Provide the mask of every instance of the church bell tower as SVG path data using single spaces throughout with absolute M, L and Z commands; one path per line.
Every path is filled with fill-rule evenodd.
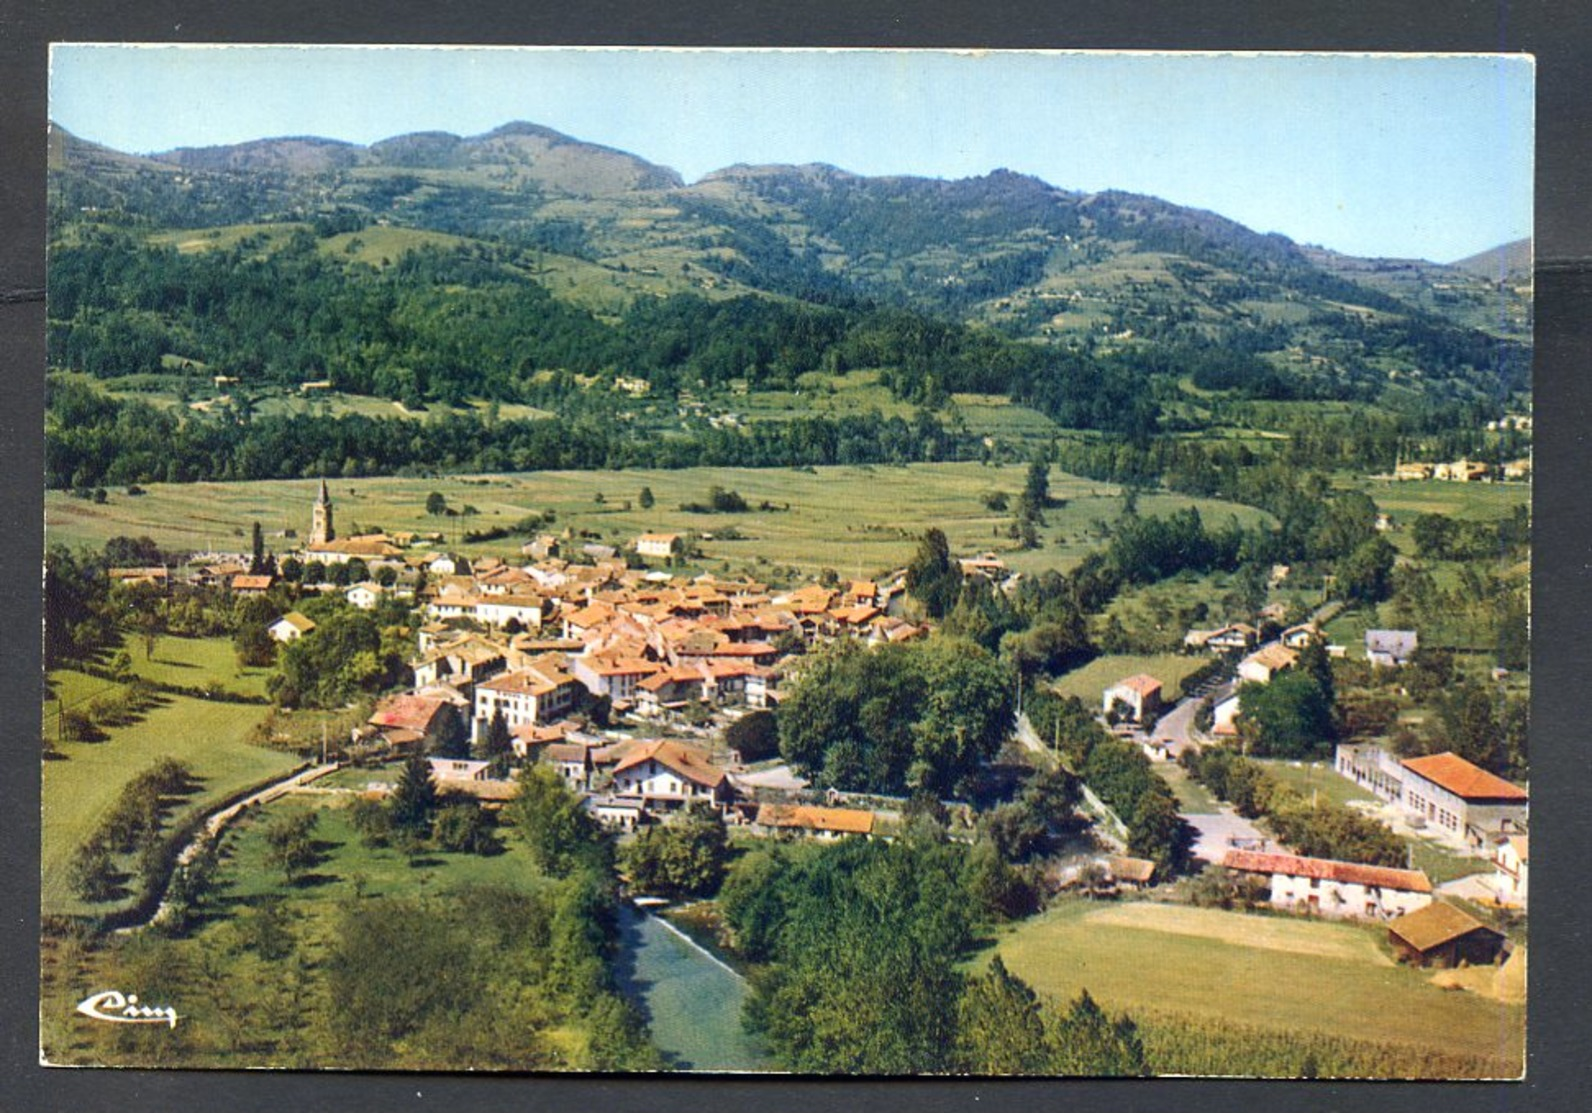
M 320 486 L 319 495 L 313 508 L 310 541 L 310 547 L 321 546 L 335 539 L 332 507 L 326 482 L 323 477 Z

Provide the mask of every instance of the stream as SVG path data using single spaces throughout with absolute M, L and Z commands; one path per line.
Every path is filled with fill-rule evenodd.
M 742 1028 L 741 1012 L 749 990 L 744 978 L 661 918 L 626 905 L 621 916 L 623 951 L 619 972 L 625 991 L 645 1012 L 655 1044 L 669 1056 L 673 1069 L 714 1072 L 774 1070 L 773 1061 L 757 1039 Z

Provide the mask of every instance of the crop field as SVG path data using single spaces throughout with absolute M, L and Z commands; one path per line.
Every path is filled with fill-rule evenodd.
M 1086 988 L 1106 1010 L 1137 1014 L 1178 1013 L 1220 1026 L 1249 1026 L 1269 1032 L 1307 1034 L 1381 1043 L 1407 1049 L 1412 1055 L 1433 1052 L 1474 1058 L 1478 1073 L 1509 1077 L 1519 1073 L 1524 1037 L 1524 1009 L 1475 994 L 1438 988 L 1429 972 L 1394 964 L 1384 948 L 1380 928 L 1139 902 L 1103 907 L 1076 900 L 1010 930 L 994 947 L 1009 969 L 1042 993 L 1066 1001 Z
M 1052 472 L 1051 494 L 1066 504 L 1047 510 L 1041 548 L 1019 553 L 1005 534 L 1012 517 L 986 509 L 982 496 L 998 489 L 1014 499 L 1023 485 L 1025 466 L 952 463 L 812 469 L 688 469 L 668 471 L 546 472 L 436 478 L 339 479 L 330 482 L 339 534 L 378 529 L 442 533 L 448 546 L 473 554 L 515 555 L 523 538 L 464 544 L 463 533 L 508 526 L 531 514 L 554 511 L 554 529 L 593 533 L 610 545 L 625 545 L 647 530 L 705 534 L 699 567 L 774 578 L 784 568 L 805 579 L 829 566 L 844 575 L 872 575 L 900 567 L 910 559 L 922 531 L 934 525 L 946 530 L 954 552 L 997 551 L 1018 571 L 1067 570 L 1101 542 L 1097 524 L 1113 521 L 1122 510 L 1121 492 L 1115 486 Z M 286 533 L 306 534 L 317 483 L 310 480 L 150 485 L 140 497 L 114 492 L 103 506 L 56 491 L 46 493 L 46 526 L 50 542 L 99 547 L 113 535 L 148 536 L 163 546 L 178 549 L 244 550 L 253 521 L 260 521 L 270 548 L 283 552 L 302 543 Z M 1140 514 L 1165 514 L 1193 504 L 1211 524 L 1234 514 L 1246 524 L 1267 519 L 1261 511 L 1231 503 L 1166 494 L 1141 495 Z M 681 503 L 705 501 L 712 485 L 738 491 L 754 509 L 766 501 L 775 509 L 735 514 L 699 514 L 680 510 Z M 458 516 L 427 516 L 427 495 L 440 492 Z M 641 488 L 650 486 L 657 503 L 649 512 L 639 508 Z M 733 529 L 742 540 L 715 539 Z
M 249 744 L 248 733 L 266 714 L 262 706 L 166 696 L 139 721 L 106 730 L 107 740 L 93 743 L 66 743 L 60 747 L 63 757 L 42 763 L 42 908 L 45 913 L 80 913 L 110 907 L 84 905 L 74 898 L 66 881 L 66 867 L 76 849 L 94 828 L 126 782 L 164 756 L 186 763 L 200 782 L 200 789 L 182 802 L 168 819 L 168 824 L 211 805 L 238 790 L 290 768 L 298 761 L 293 755 Z M 69 704 L 117 686 L 96 678 L 63 670 L 52 675 L 55 692 Z M 46 705 L 46 730 L 49 726 L 53 706 Z
M 1153 655 L 1108 655 L 1096 658 L 1088 664 L 1063 675 L 1054 682 L 1053 689 L 1063 697 L 1077 696 L 1089 708 L 1099 707 L 1104 689 L 1120 680 L 1141 673 L 1147 673 L 1163 683 L 1163 701 L 1171 702 L 1178 696 L 1182 679 L 1209 662 L 1206 656 L 1175 654 Z
M 1530 505 L 1530 484 L 1521 482 L 1501 483 L 1463 483 L 1431 480 L 1398 482 L 1387 480 L 1362 480 L 1351 485 L 1365 489 L 1381 510 L 1392 515 L 1403 526 L 1422 513 L 1438 513 L 1456 518 L 1472 520 L 1494 520 L 1506 517 L 1518 507 Z

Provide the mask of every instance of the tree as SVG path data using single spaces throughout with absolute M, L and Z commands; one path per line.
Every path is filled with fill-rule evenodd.
M 269 824 L 264 832 L 268 850 L 266 858 L 268 863 L 281 869 L 288 883 L 294 884 L 320 860 L 313 836 L 318 820 L 318 812 L 302 811 L 280 815 Z
M 640 491 L 638 500 L 639 507 L 644 510 L 651 510 L 655 505 L 655 497 L 650 486 L 643 486 Z
M 1130 853 L 1154 861 L 1159 876 L 1169 876 L 1181 870 L 1187 863 L 1192 841 L 1192 831 L 1178 813 L 1175 799 L 1169 791 L 1156 790 L 1142 793 L 1127 824 L 1127 843 Z
M 258 575 L 266 571 L 266 559 L 263 531 L 259 522 L 255 521 L 252 526 L 251 537 L 251 559 L 249 569 L 250 574 Z
M 906 570 L 906 586 L 909 593 L 921 602 L 929 615 L 935 618 L 943 617 L 954 604 L 961 585 L 961 573 L 951 560 L 948 539 L 939 527 L 931 527 L 921 538 L 917 551 Z
M 492 818 L 475 800 L 467 798 L 447 801 L 437 812 L 434 827 L 434 839 L 439 849 L 456 853 L 466 853 L 486 856 L 500 853 L 503 848 L 495 834 Z
M 1297 759 L 1309 758 L 1330 744 L 1337 734 L 1331 703 L 1314 677 L 1302 671 L 1289 671 L 1278 675 L 1266 684 L 1244 684 L 1239 691 L 1240 710 L 1237 726 L 1247 752 L 1262 756 L 1273 756 Z
M 1051 1050 L 1038 996 L 1025 982 L 1009 973 L 999 955 L 995 956 L 985 974 L 967 981 L 958 1005 L 957 1069 L 972 1074 L 1006 1076 L 1042 1074 L 1050 1070 Z
M 724 745 L 738 754 L 742 762 L 751 763 L 779 756 L 779 736 L 777 720 L 773 712 L 755 709 L 725 727 L 723 735 Z
M 91 839 L 80 846 L 74 854 L 68 869 L 68 882 L 74 893 L 81 900 L 92 903 L 114 900 L 119 894 L 118 879 L 109 851 L 104 842 L 98 839 Z
M 447 513 L 448 507 L 447 501 L 444 495 L 436 491 L 432 491 L 428 495 L 425 502 L 425 512 L 430 516 L 441 516 Z
M 397 783 L 388 802 L 388 814 L 393 827 L 423 836 L 429 828 L 437 800 L 437 790 L 429 763 L 423 755 L 414 752 L 406 760 Z
M 612 858 L 612 846 L 597 822 L 554 770 L 538 763 L 521 773 L 517 795 L 505 806 L 504 812 L 518 835 L 528 846 L 539 869 L 550 877 L 566 877 L 584 866 L 601 865 Z
M 1151 1073 L 1144 1047 L 1133 1022 L 1125 1015 L 1112 1022 L 1085 989 L 1052 1032 L 1052 1043 L 1056 1050 L 1054 1065 L 1056 1072 L 1063 1075 L 1144 1077 Z
M 1348 598 L 1365 603 L 1376 603 L 1387 597 L 1391 575 L 1397 553 L 1391 544 L 1382 536 L 1376 536 L 1360 545 L 1338 562 L 1335 573 L 1340 591 Z
M 486 730 L 480 734 L 474 749 L 474 758 L 491 763 L 490 769 L 492 776 L 500 776 L 505 772 L 512 757 L 512 738 L 500 705 L 488 722 Z
M 671 897 L 710 896 L 717 891 L 724 878 L 729 852 L 728 837 L 724 825 L 710 804 L 698 802 L 682 817 L 665 825 L 645 829 L 626 849 L 623 861 L 633 887 L 641 892 Z

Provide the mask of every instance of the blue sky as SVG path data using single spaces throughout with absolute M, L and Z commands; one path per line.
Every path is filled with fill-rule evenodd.
M 827 162 L 858 173 L 963 178 L 1004 166 L 1073 190 L 1126 189 L 1218 212 L 1257 229 L 1355 254 L 1452 260 L 1532 233 L 1533 65 L 1523 56 L 1214 55 L 1014 53 L 247 47 L 237 48 L 57 45 L 51 57 L 50 118 L 83 138 L 140 153 L 285 135 L 317 135 L 363 143 L 422 129 L 475 135 L 511 120 L 529 120 L 675 168 L 689 181 L 731 163 Z

